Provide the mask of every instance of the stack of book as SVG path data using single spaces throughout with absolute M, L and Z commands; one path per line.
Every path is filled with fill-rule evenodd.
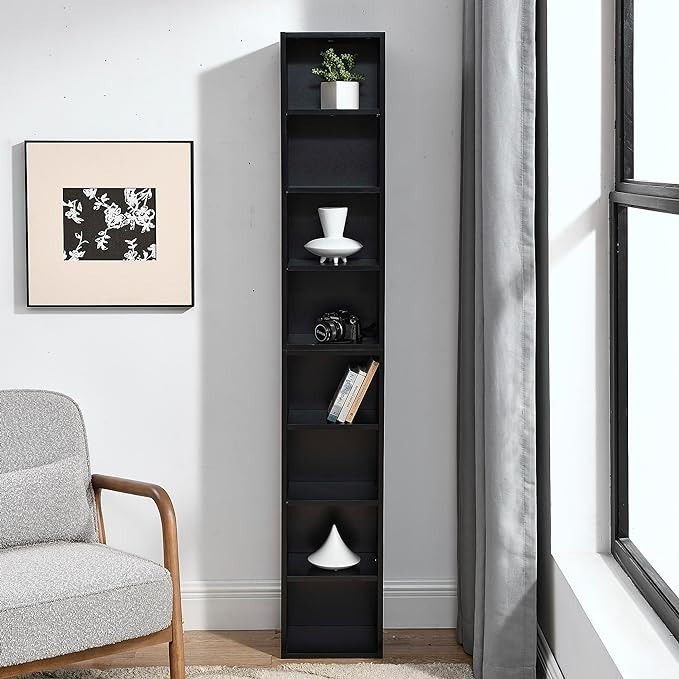
M 353 421 L 379 366 L 377 361 L 372 360 L 367 366 L 350 366 L 347 370 L 335 393 L 328 410 L 327 421 L 331 423 L 349 423 Z

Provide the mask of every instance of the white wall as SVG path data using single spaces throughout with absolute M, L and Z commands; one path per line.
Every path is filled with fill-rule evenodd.
M 387 34 L 387 317 L 385 563 L 387 626 L 453 625 L 455 598 L 455 384 L 461 0 L 438 0 L 414 5 L 404 0 L 347 1 L 295 0 L 182 2 L 165 0 L 46 3 L 35 0 L 5 1 L 0 31 L 0 137 L 4 151 L 0 164 L 0 271 L 0 333 L 3 345 L 0 386 L 56 389 L 74 396 L 82 405 L 88 426 L 93 468 L 101 472 L 156 481 L 170 490 L 178 509 L 187 627 L 265 627 L 277 625 L 279 564 L 280 480 L 279 417 L 280 391 L 280 279 L 278 39 L 280 30 L 385 30 Z M 196 308 L 184 312 L 26 309 L 24 282 L 23 169 L 20 143 L 25 139 L 195 139 Z M 111 542 L 157 558 L 161 552 L 154 510 L 140 500 L 110 498 L 106 504 Z

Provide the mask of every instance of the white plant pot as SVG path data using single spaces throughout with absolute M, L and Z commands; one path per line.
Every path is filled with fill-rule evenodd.
M 348 207 L 318 207 L 318 213 L 322 227 L 323 233 L 325 238 L 341 238 L 343 235 L 348 211 Z
M 308 556 L 308 561 L 313 565 L 319 568 L 327 570 L 340 570 L 353 567 L 359 563 L 361 559 L 360 556 L 351 551 L 342 539 L 338 531 L 337 527 L 333 524 L 330 532 L 324 544 L 315 552 Z
M 336 82 L 321 82 L 321 109 L 359 109 L 359 83 L 355 81 L 340 81 Z

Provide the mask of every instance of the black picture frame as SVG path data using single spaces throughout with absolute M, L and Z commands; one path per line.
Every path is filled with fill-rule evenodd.
M 25 208 L 24 212 L 26 244 L 25 264 L 26 308 L 33 309 L 102 308 L 117 309 L 133 308 L 140 309 L 146 308 L 151 309 L 161 308 L 170 309 L 187 309 L 195 307 L 195 177 L 194 140 L 131 140 L 127 139 L 115 140 L 99 140 L 91 139 L 81 140 L 33 139 L 23 141 L 24 153 L 24 186 Z M 30 144 L 184 144 L 189 146 L 189 167 L 190 184 L 189 188 L 190 204 L 190 223 L 189 227 L 190 245 L 190 301 L 185 304 L 56 304 L 39 304 L 31 302 L 30 287 L 30 264 L 31 258 L 29 240 L 29 176 L 28 149 Z

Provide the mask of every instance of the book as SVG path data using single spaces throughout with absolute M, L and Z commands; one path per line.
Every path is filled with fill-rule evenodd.
M 336 391 L 328 411 L 327 422 L 336 423 L 339 415 L 358 375 L 358 370 L 353 368 L 349 367 L 346 372 Z
M 366 375 L 351 405 L 345 421 L 347 423 L 352 423 L 378 368 L 380 364 L 376 361 L 372 360 L 370 364 L 366 369 Z
M 357 394 L 367 374 L 366 369 L 359 366 L 358 369 L 358 374 L 355 380 L 352 388 L 337 419 L 338 423 L 344 423 L 351 407 L 355 400 Z

